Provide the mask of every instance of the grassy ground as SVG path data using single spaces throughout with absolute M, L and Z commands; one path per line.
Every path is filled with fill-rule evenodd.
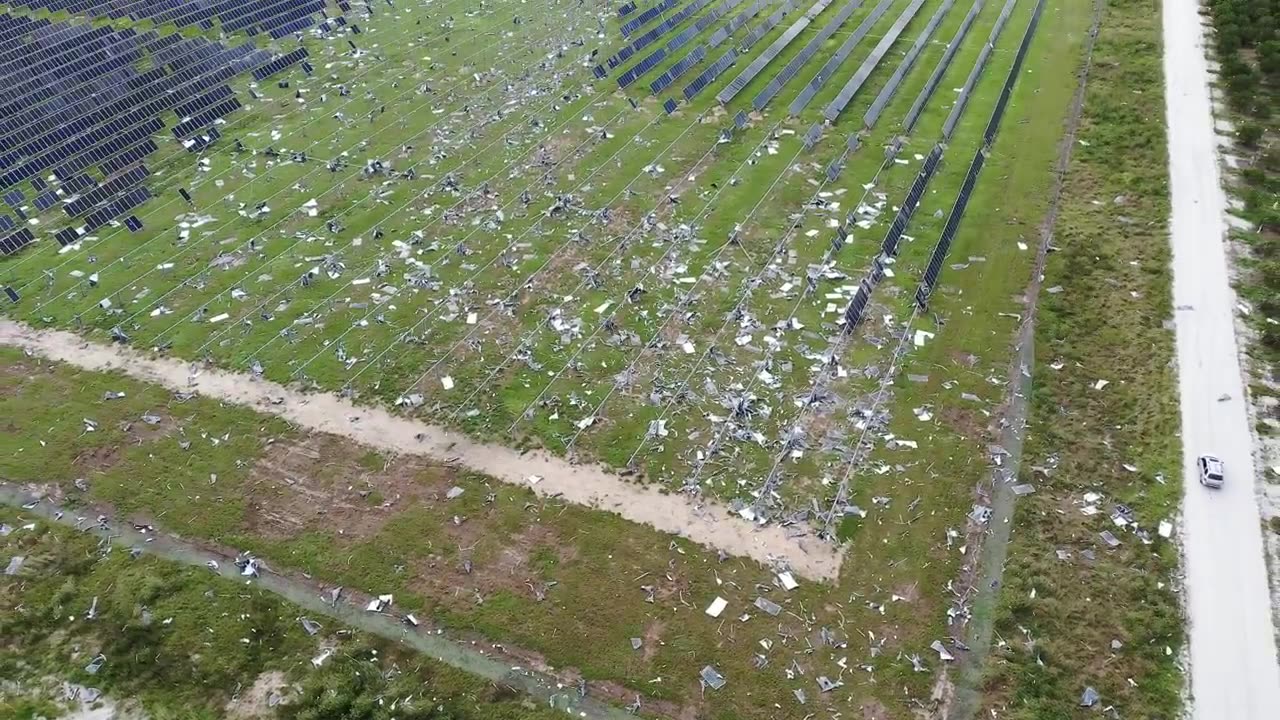
M 20 511 L 0 508 L 0 521 L 14 530 L 0 540 L 0 556 L 22 555 L 26 560 L 17 576 L 0 576 L 0 673 L 6 680 L 0 691 L 0 714 L 7 718 L 57 717 L 66 706 L 59 685 L 63 680 L 104 691 L 106 699 L 156 718 L 284 717 L 297 720 L 327 718 L 492 718 L 496 720 L 547 718 L 557 715 L 488 682 L 404 651 L 394 644 L 331 626 L 314 637 L 306 635 L 297 619 L 303 612 L 264 591 L 148 555 L 133 560 L 123 548 L 103 552 L 94 536 L 38 522 L 29 531 Z M 324 647 L 333 648 L 332 660 L 315 669 L 310 661 Z M 99 653 L 107 659 L 95 674 L 83 670 Z M 278 708 L 267 704 L 268 690 L 290 700 Z
M 1161 93 L 1159 14 L 1149 2 L 1108 2 L 1096 48 L 1078 141 L 1066 179 L 1044 285 L 1062 290 L 1043 297 L 1037 333 L 1031 420 L 1020 479 L 1037 484 L 1037 493 L 1019 500 L 996 627 L 1000 648 L 990 665 L 986 688 L 988 708 L 1006 718 L 1083 717 L 1090 711 L 1075 707 L 1086 685 L 1126 717 L 1166 718 L 1178 715 L 1182 679 L 1177 663 L 1184 636 L 1176 582 L 1177 548 L 1156 536 L 1150 545 L 1131 533 L 1117 533 L 1123 543 L 1113 551 L 1099 539 L 1117 503 L 1127 505 L 1147 531 L 1175 515 L 1179 500 L 1178 421 L 1172 368 L 1172 331 L 1165 326 L 1171 314 L 1166 226 L 1169 211 L 1164 137 Z M 1088 517 L 1081 508 L 1096 503 L 1099 513 Z M 1099 493 L 1098 501 L 1085 501 L 1088 492 Z

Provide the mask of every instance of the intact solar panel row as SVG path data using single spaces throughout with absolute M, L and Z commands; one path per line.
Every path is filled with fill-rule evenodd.
M 619 75 L 617 82 L 621 88 L 625 88 L 634 82 L 637 78 L 646 73 L 665 59 L 666 49 L 660 48 L 655 52 L 643 59 L 641 62 Z
M 11 77 L 23 68 L 29 69 L 28 77 L 36 76 L 76 58 L 77 51 L 83 49 L 87 52 L 109 47 L 119 42 L 129 40 L 129 36 L 110 27 L 91 28 L 87 25 L 64 23 L 59 25 L 64 31 L 45 39 L 23 38 L 0 45 L 4 50 L 0 55 L 0 66 L 5 67 L 6 77 Z M 21 63 L 16 68 L 14 63 Z
M 26 17 L 6 15 L 6 20 L 0 23 L 0 42 L 7 42 L 23 35 L 31 33 L 42 27 L 50 26 L 50 22 L 46 19 L 33 20 Z
M 785 16 L 796 8 L 794 0 L 788 0 L 782 6 L 778 8 L 761 23 L 750 30 L 741 43 L 743 49 L 749 49 L 780 23 Z
M 62 189 L 72 194 L 81 193 L 89 189 L 97 186 L 96 181 L 86 174 L 80 174 L 68 178 L 62 182 Z
M 697 36 L 701 31 L 695 25 L 686 28 L 676 35 L 670 38 L 664 47 L 668 53 L 674 52 L 682 47 Z
M 31 243 L 35 240 L 33 233 L 27 227 L 0 240 L 0 255 L 12 255 Z
M 650 88 L 651 93 L 656 95 L 674 82 L 690 69 L 706 57 L 706 49 L 705 45 L 701 45 L 676 63 L 651 83 Z
M 84 122 L 84 117 L 75 117 L 76 108 L 93 106 L 97 109 L 89 116 L 90 121 L 121 112 L 148 98 L 154 99 L 146 107 L 157 112 L 181 100 L 184 95 L 196 93 L 230 79 L 262 58 L 266 53 L 251 49 L 246 53 L 238 49 L 220 53 L 215 44 L 209 57 L 174 73 L 166 73 L 164 68 L 155 68 L 124 83 L 113 82 L 109 91 L 118 94 L 117 100 L 107 103 L 103 98 L 90 95 L 76 105 L 70 106 L 32 125 L 20 134 L 27 135 L 54 126 L 62 126 L 69 122 Z M 116 78 L 104 78 L 105 82 Z M 127 91 L 128 95 L 118 96 Z
M 39 90 L 53 88 L 66 91 L 93 79 L 112 69 L 129 67 L 142 59 L 146 36 L 129 37 L 122 40 L 117 34 L 106 47 L 79 47 L 74 58 L 40 72 L 25 72 L 20 63 L 14 75 L 23 79 L 22 82 L 9 82 L 9 79 L 1 80 L 9 89 L 5 97 L 7 107 L 27 109 L 38 94 L 43 99 L 48 99 L 48 93 L 40 94 Z
M 737 52 L 736 48 L 731 48 L 713 64 L 707 68 L 683 89 L 683 96 L 687 101 L 696 95 L 736 62 Z
M 863 63 L 827 107 L 823 117 L 829 122 L 834 122 L 859 90 L 901 34 L 908 23 L 912 21 L 924 3 L 924 0 L 913 0 L 909 6 L 903 10 L 890 28 Z
M 759 92 L 752 102 L 753 108 L 758 111 L 762 110 L 782 88 L 786 83 L 790 81 L 821 47 L 848 19 L 863 4 L 863 0 L 850 0 L 838 10 L 831 20 L 816 33 L 797 55 L 790 60 L 774 77 L 766 87 Z
M 735 33 L 752 18 L 769 5 L 772 0 L 754 0 L 749 7 L 735 16 L 727 23 L 708 38 L 708 45 L 713 48 Z
M 299 48 L 276 58 L 259 68 L 253 71 L 253 76 L 255 80 L 260 81 L 265 79 L 284 70 L 284 69 L 308 56 L 308 51 L 304 48 Z
M 944 123 L 942 132 L 944 140 L 949 140 L 965 109 L 969 99 L 994 50 L 994 46 L 1003 31 L 1016 0 L 1007 0 L 992 30 Z
M 857 291 L 846 308 L 843 319 L 844 326 L 843 331 L 848 334 L 859 324 L 864 314 L 873 290 L 868 280 L 864 279 L 860 283 Z
M 906 75 L 914 65 L 921 53 L 932 37 L 944 16 L 954 5 L 955 0 L 945 0 L 936 11 L 897 67 L 891 77 L 877 95 L 864 115 L 863 122 L 865 127 L 873 127 L 889 101 L 896 93 Z
M 212 90 L 189 101 L 175 106 L 174 111 L 179 120 L 186 118 L 216 102 L 231 97 L 234 93 L 228 85 L 222 84 L 217 86 Z
M 271 32 L 290 22 L 295 12 L 286 9 L 282 6 L 288 4 L 288 0 L 286 0 L 260 12 L 251 14 L 242 19 L 234 21 L 223 28 L 230 26 L 236 29 L 246 29 L 249 33 L 260 32 Z M 323 2 L 310 2 L 303 5 L 312 9 L 307 12 L 318 11 L 323 6 Z
M 179 95 L 161 91 L 162 87 L 143 87 L 124 97 L 102 105 L 90 114 L 79 117 L 29 141 L 0 157 L 0 167 L 9 167 L 18 159 L 66 142 L 71 138 L 85 133 L 96 126 L 108 126 L 112 123 L 120 123 L 120 128 L 158 114 L 180 99 Z M 229 79 L 234 73 L 233 69 L 225 67 L 189 86 L 191 90 L 198 91 L 206 86 Z M 137 105 L 145 97 L 153 97 L 147 102 Z
M 154 118 L 130 129 L 65 161 L 54 167 L 53 171 L 56 177 L 62 179 L 108 160 L 117 154 L 124 152 L 130 148 L 146 141 L 150 136 L 164 127 L 163 122 Z
M 681 0 L 662 0 L 664 1 L 642 12 L 634 18 L 623 24 L 620 29 L 623 37 L 629 37 L 633 32 L 659 16 L 664 12 L 678 4 Z
M 1023 36 L 1012 67 L 1008 75 L 999 98 L 984 132 L 984 144 L 990 146 L 994 141 L 1003 115 L 1006 109 L 1015 83 L 1018 78 L 1028 50 L 1038 25 L 1043 10 L 1044 0 L 1039 0 L 1034 10 L 1033 15 Z
M 955 128 L 971 94 L 986 65 L 994 51 L 994 47 L 1006 25 L 1016 0 L 1006 0 L 999 16 L 967 79 L 944 124 L 943 134 L 944 138 L 949 139 Z
M 759 55 L 724 89 L 717 96 L 717 100 L 722 103 L 728 103 L 740 92 L 774 59 L 788 46 L 811 21 L 808 14 L 796 21 L 765 50 Z M 818 0 L 813 8 L 825 8 L 833 0 Z
M 115 0 L 14 0 L 14 4 L 31 8 L 91 15 L 95 17 L 127 18 L 131 20 L 150 19 L 159 25 L 171 23 L 180 27 L 197 26 L 211 30 L 213 18 L 219 20 L 224 31 L 232 32 L 243 28 L 253 32 L 260 27 L 267 31 L 286 23 L 278 18 L 297 12 L 319 13 L 324 5 L 320 0 L 269 0 L 249 3 L 233 0 L 141 0 L 134 2 Z M 349 11 L 351 5 L 345 0 L 339 0 L 339 7 Z
M 274 39 L 278 39 L 301 31 L 315 24 L 315 18 L 308 14 L 297 18 L 281 26 L 269 31 L 269 35 Z
M 881 251 L 885 256 L 892 257 L 897 255 L 899 242 L 936 170 L 942 155 L 942 145 L 935 145 L 926 158 L 895 218 L 882 242 Z
M 924 109 L 925 105 L 935 92 L 943 76 L 967 34 L 982 6 L 981 0 L 976 0 L 955 34 L 946 47 L 944 54 L 940 59 L 918 95 L 904 120 L 903 125 L 904 132 L 910 134 Z
M 54 237 L 62 248 L 77 241 L 81 235 L 75 228 L 65 228 L 55 233 Z
M 872 11 L 844 41 L 835 52 L 811 79 L 789 106 L 789 114 L 796 115 L 804 108 L 866 36 L 875 24 L 888 10 L 893 4 L 894 0 L 881 0 Z
M 52 74 L 45 77 L 30 78 L 23 83 L 9 86 L 2 109 L 5 113 L 28 107 L 33 103 L 64 94 L 73 87 L 72 83 L 77 83 L 99 76 L 108 71 L 119 69 L 131 69 L 132 65 L 142 59 L 142 53 L 136 49 L 130 49 L 123 52 L 89 59 L 98 61 L 87 67 L 84 76 L 76 71 Z
M 211 124 L 216 120 L 227 115 L 242 106 L 237 98 L 232 98 L 216 105 L 176 125 L 173 129 L 174 136 L 180 139 L 193 133 Z
M 101 209 L 90 214 L 85 220 L 85 231 L 90 232 L 106 224 L 111 220 L 140 205 L 152 196 L 146 187 L 138 187 Z
M 944 123 L 942 133 L 944 140 L 949 140 L 965 109 L 972 92 L 986 65 L 994 49 L 993 45 L 989 41 L 983 47 L 970 73 L 960 91 Z
M 721 4 L 714 8 L 708 13 L 698 18 L 694 24 L 695 34 L 703 32 L 712 25 L 719 19 L 741 4 L 745 0 L 724 0 Z
M 0 52 L 0 63 L 9 64 L 18 54 L 18 47 L 33 46 L 42 50 L 45 55 L 60 53 L 70 43 L 76 42 L 78 37 L 85 36 L 80 42 L 109 34 L 112 28 L 93 28 L 90 24 L 72 23 L 60 23 L 51 27 L 48 33 L 33 34 L 27 38 L 12 38 L 18 41 L 10 45 L 11 41 L 7 41 Z
M 632 46 L 635 50 L 639 51 L 681 24 L 691 16 L 708 5 L 712 0 L 694 0 L 692 4 L 686 6 L 659 24 L 639 36 L 632 42 Z
M 138 184 L 151 174 L 145 166 L 139 166 L 109 180 L 98 187 L 88 192 L 76 199 L 65 204 L 63 209 L 69 217 L 75 217 L 85 213 L 114 196 L 131 187 Z
M 957 197 L 952 206 L 943 229 L 931 255 L 915 297 L 917 304 L 922 308 L 926 306 L 939 277 L 960 222 L 963 216 L 985 161 L 984 149 L 980 148 L 975 154 Z
M 26 77 L 38 76 L 52 68 L 66 64 L 70 54 L 82 49 L 87 53 L 113 44 L 119 40 L 113 28 L 107 27 L 92 29 L 87 26 L 66 24 L 67 31 L 63 36 L 55 38 L 48 44 L 37 41 L 15 43 L 0 53 L 0 67 L 6 67 L 4 76 L 7 80 L 24 69 L 28 70 Z M 16 68 L 14 63 L 21 63 Z

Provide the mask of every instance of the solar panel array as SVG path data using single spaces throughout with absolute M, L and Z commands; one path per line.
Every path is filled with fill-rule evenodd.
M 1037 3 L 1028 27 L 1024 34 L 1015 57 L 1014 62 L 984 133 L 984 143 L 989 146 L 993 143 L 1001 120 L 1011 96 L 1012 91 L 1041 17 L 1044 5 L 1042 1 Z
M 189 151 L 200 150 L 221 136 L 212 126 L 241 106 L 227 82 L 250 71 L 259 79 L 281 72 L 307 56 L 303 48 L 276 57 L 248 42 L 233 48 L 201 37 L 93 25 L 83 21 L 56 22 L 0 12 L 0 85 L 7 89 L 0 101 L 0 191 L 19 217 L 26 221 L 24 192 L 15 185 L 28 182 L 36 190 L 35 209 L 42 212 L 62 202 L 69 217 L 83 217 L 84 226 L 60 230 L 54 235 L 64 246 L 143 203 L 151 193 L 139 185 L 150 173 L 141 163 L 159 147 L 151 137 L 173 122 L 172 132 Z M 226 27 L 280 29 L 304 19 L 299 13 L 315 12 L 321 4 L 259 0 L 230 9 L 230 3 L 150 3 L 140 17 L 161 21 L 185 18 L 204 9 Z M 114 17 L 127 16 L 136 3 L 79 2 L 48 2 L 29 6 Z M 262 13 L 281 22 L 262 24 Z M 30 243 L 10 243 L 10 253 Z M 141 223 L 130 217 L 130 229 L 141 229 Z
M 954 5 L 955 0 L 945 0 L 916 39 L 886 84 L 877 95 L 864 115 L 864 126 L 872 128 L 907 74 L 914 65 L 924 48 L 935 33 L 943 18 Z
M 737 15 L 728 23 L 710 36 L 707 43 L 712 48 L 716 47 L 726 39 L 734 34 L 752 18 L 770 4 L 773 0 L 754 0 L 751 6 Z
M 882 0 L 845 40 L 790 105 L 789 112 L 794 115 L 798 114 L 822 87 L 870 31 L 872 27 L 887 11 L 896 0 Z
M 898 250 L 898 244 L 919 205 L 920 201 L 942 158 L 943 149 L 940 143 L 931 149 L 907 194 L 882 242 L 881 251 L 885 256 L 896 257 Z
M 653 81 L 650 85 L 651 93 L 656 95 L 682 76 L 690 69 L 706 57 L 706 45 L 701 45 L 686 56 Z
M 641 50 L 681 24 L 696 12 L 702 9 L 712 1 L 710 0 L 694 0 L 694 2 L 675 13 L 670 17 L 638 37 L 633 42 L 632 47 L 637 51 Z
M 810 23 L 812 18 L 828 6 L 833 0 L 817 0 L 807 13 L 795 22 L 777 38 L 716 96 L 720 103 L 728 103 L 739 93 L 802 32 Z
M 29 229 L 24 228 L 16 233 L 0 239 L 0 255 L 10 255 L 15 253 L 30 243 L 34 242 L 34 235 Z
M 838 10 L 836 15 L 814 35 L 801 51 L 787 63 L 787 64 L 753 100 L 753 108 L 758 111 L 762 110 L 767 104 L 782 88 L 784 84 L 790 81 L 821 47 L 848 19 L 863 4 L 863 0 L 851 0 Z
M 668 56 L 688 43 L 743 0 L 726 0 L 710 12 L 702 16 L 693 24 L 670 39 L 664 47 L 656 50 L 639 63 L 622 74 L 618 80 L 620 87 L 624 88 L 655 67 Z M 658 79 L 659 90 L 651 90 L 655 94 L 670 84 L 693 65 L 705 58 L 707 46 L 701 44 L 672 67 L 678 71 L 664 73 L 667 77 Z M 700 0 L 699 2 L 682 10 L 685 15 L 678 14 L 664 24 L 669 24 L 678 18 L 681 22 L 695 11 L 706 6 L 711 0 Z M 630 46 L 636 52 L 642 47 L 643 36 Z M 621 52 L 612 58 L 615 63 L 625 60 Z M 627 52 L 628 57 L 633 53 Z
M 950 138 L 981 74 L 994 51 L 994 46 L 1005 26 L 1016 0 L 1007 0 L 993 28 L 959 94 L 944 124 L 943 133 L 944 140 Z
M 925 0 L 914 0 L 903 11 L 863 63 L 828 106 L 824 112 L 824 118 L 829 122 L 834 122 L 863 85 L 908 24 L 915 17 Z
M 181 27 L 197 26 L 205 30 L 213 29 L 215 19 L 224 33 L 243 31 L 250 34 L 268 33 L 275 39 L 312 25 L 316 13 L 323 14 L 324 0 L 170 0 L 12 0 L 11 5 L 98 18 L 128 19 L 132 21 L 151 20 L 158 26 L 169 24 Z
M 714 63 L 708 67 L 687 86 L 683 90 L 683 94 L 686 100 L 691 99 L 736 62 L 737 54 L 736 48 L 731 48 Z
M 782 6 L 778 8 L 760 24 L 752 28 L 742 42 L 743 49 L 749 49 L 780 23 L 785 16 L 796 8 L 794 0 L 787 0 Z
M 1003 115 L 1007 108 L 1008 97 L 1020 74 L 1026 51 L 1035 34 L 1046 0 L 1038 0 L 1031 19 L 1025 31 L 1013 65 L 1008 73 L 1002 94 L 1003 101 L 996 104 L 993 108 L 983 143 L 975 153 L 965 178 L 949 213 L 944 227 L 934 248 L 915 294 L 916 304 L 922 308 L 926 307 L 937 283 L 944 263 L 981 172 L 985 164 L 985 159 L 993 144 Z
M 983 0 L 976 0 L 955 34 L 946 47 L 945 51 L 924 85 L 904 119 L 903 128 L 906 133 L 910 133 L 923 112 L 927 100 L 932 96 L 976 18 L 983 4 Z
M 621 32 L 624 37 L 628 37 L 637 30 L 647 24 L 667 10 L 679 4 L 680 0 L 664 0 L 660 3 L 647 9 L 621 26 Z

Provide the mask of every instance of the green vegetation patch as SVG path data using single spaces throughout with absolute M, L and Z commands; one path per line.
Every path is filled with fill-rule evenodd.
M 1082 119 L 1064 188 L 1043 286 L 1061 289 L 1040 298 L 1031 416 L 1020 480 L 1037 484 L 1037 493 L 1019 500 L 996 621 L 997 651 L 988 668 L 986 705 L 1006 718 L 1084 717 L 1092 711 L 1078 706 L 1087 686 L 1127 718 L 1165 718 L 1179 715 L 1182 677 L 1176 663 L 1184 638 L 1176 581 L 1177 547 L 1154 532 L 1145 536 L 1117 529 L 1111 516 L 1127 512 L 1144 529 L 1174 517 L 1180 497 L 1179 424 L 1172 356 L 1168 219 L 1169 209 L 1164 132 L 1159 11 L 1148 2 L 1121 0 L 1107 4 L 1094 52 Z M 1113 549 L 1101 533 L 1111 532 L 1121 543 Z
M 0 675 L 7 682 L 0 690 L 0 715 L 7 718 L 54 717 L 71 706 L 61 685 L 66 682 L 103 693 L 89 705 L 143 710 L 150 718 L 260 718 L 374 720 L 444 718 L 483 720 L 529 720 L 562 716 L 511 690 L 412 653 L 391 642 L 342 629 L 339 622 L 318 618 L 334 630 L 309 636 L 298 621 L 304 611 L 251 584 L 236 583 L 199 568 L 189 568 L 144 552 L 134 559 L 127 550 L 101 545 L 96 536 L 27 518 L 19 511 L 0 507 L 0 520 L 7 532 L 0 539 L 0 559 L 24 558 L 15 575 L 0 575 Z M 324 648 L 332 651 L 318 669 L 311 661 Z

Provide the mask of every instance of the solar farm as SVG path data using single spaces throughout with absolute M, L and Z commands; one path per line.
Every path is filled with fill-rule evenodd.
M 350 442 L 384 453 L 361 477 L 427 457 L 479 473 L 421 493 L 426 511 L 407 501 L 367 511 L 439 525 L 436 547 L 411 548 L 415 525 L 309 517 L 271 526 L 287 483 L 265 500 L 254 463 L 271 447 L 214 443 L 171 471 L 237 497 L 232 518 L 212 490 L 176 492 L 162 453 L 91 487 L 86 502 L 149 518 L 160 528 L 264 557 L 274 571 L 375 596 L 396 585 L 396 603 L 450 631 L 534 653 L 547 668 L 577 668 L 600 708 L 673 717 L 906 717 L 953 704 L 974 610 L 976 552 L 992 514 L 989 483 L 1010 451 L 1000 445 L 1026 364 L 1015 348 L 1024 303 L 1048 249 L 1040 235 L 1094 8 L 1058 0 L 337 0 L 136 0 L 12 0 L 0 14 L 0 289 L 0 314 L 23 333 L 74 333 L 91 353 L 118 353 L 123 371 L 168 363 L 222 379 L 230 405 L 237 388 L 263 388 L 257 407 L 205 426 L 208 436 L 265 437 L 279 415 L 294 424 L 273 434 L 341 467 Z M 510 569 L 490 587 L 470 578 L 486 556 L 448 533 L 462 525 L 499 566 L 507 537 L 529 539 L 531 522 L 554 548 L 547 566 Z M 328 403 L 386 421 L 334 416 L 323 442 L 292 435 Z M 118 405 L 99 401 L 92 410 L 65 399 L 66 423 L 108 428 Z M 421 444 L 397 446 L 392 423 Z M 126 398 L 164 397 L 143 385 Z

